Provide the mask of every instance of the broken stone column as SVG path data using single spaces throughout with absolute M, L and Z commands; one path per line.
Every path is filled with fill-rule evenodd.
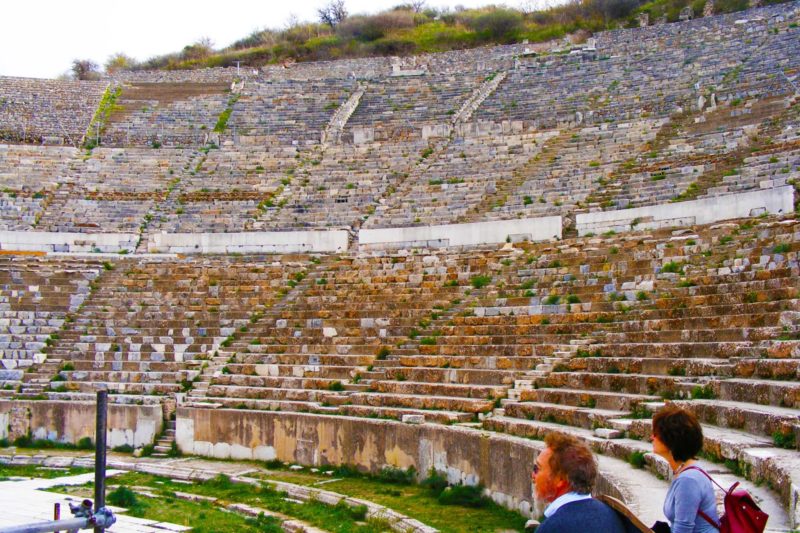
M 680 11 L 679 18 L 680 21 L 686 21 L 690 20 L 694 17 L 694 13 L 692 7 L 690 6 L 686 6 Z
M 703 17 L 708 17 L 713 16 L 715 11 L 714 8 L 714 4 L 713 0 L 707 0 L 704 7 L 703 12 Z
M 649 14 L 647 13 L 640 13 L 637 18 L 639 25 L 639 27 L 647 27 L 649 24 Z

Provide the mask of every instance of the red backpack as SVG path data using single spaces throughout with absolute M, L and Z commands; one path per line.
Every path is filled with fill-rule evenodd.
M 698 510 L 698 514 L 722 533 L 763 533 L 769 516 L 762 511 L 746 490 L 742 489 L 737 489 L 739 482 L 734 483 L 727 491 L 721 486 L 707 473 L 701 468 L 690 466 L 686 470 L 692 469 L 699 470 L 713 483 L 724 492 L 724 512 L 718 523 L 701 510 Z

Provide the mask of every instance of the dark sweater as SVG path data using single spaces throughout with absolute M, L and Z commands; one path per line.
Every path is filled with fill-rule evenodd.
M 537 529 L 535 533 L 626 533 L 626 528 L 618 514 L 612 509 L 600 501 L 593 499 L 587 499 L 569 503 L 561 507 L 550 517 L 545 519 Z

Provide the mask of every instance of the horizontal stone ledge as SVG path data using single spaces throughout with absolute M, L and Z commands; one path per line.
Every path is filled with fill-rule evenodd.
M 164 233 L 152 235 L 148 252 L 157 253 L 207 254 L 244 253 L 286 253 L 309 252 L 343 252 L 349 248 L 349 233 L 344 230 L 313 231 L 214 233 Z
M 589 233 L 600 233 L 608 231 L 624 232 L 633 229 L 647 230 L 666 227 L 709 224 L 717 221 L 756 216 L 764 213 L 773 214 L 784 214 L 793 212 L 794 190 L 792 186 L 783 186 L 770 189 L 759 190 L 682 202 L 671 203 L 619 210 L 582 213 L 576 215 L 576 225 L 579 235 L 583 236 Z
M 376 250 L 403 247 L 428 246 L 439 247 L 473 246 L 511 242 L 529 241 L 533 242 L 562 238 L 562 218 L 558 216 L 546 217 L 469 223 L 411 227 L 401 227 L 374 229 L 364 229 L 359 232 L 359 248 L 363 250 Z
M 59 232 L 11 231 L 0 231 L 0 250 L 7 251 L 43 252 L 47 253 L 62 252 L 72 253 L 76 252 L 87 253 L 97 252 L 114 253 L 125 251 L 130 253 L 134 252 L 139 239 L 139 235 L 126 233 L 93 233 Z

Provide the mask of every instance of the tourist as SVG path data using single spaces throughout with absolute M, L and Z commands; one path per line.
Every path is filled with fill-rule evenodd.
M 693 414 L 676 406 L 671 405 L 662 409 L 653 417 L 652 434 L 653 452 L 667 461 L 673 473 L 673 478 L 667 493 L 663 509 L 665 515 L 671 526 L 659 521 L 652 528 L 658 533 L 669 531 L 673 533 L 714 533 L 718 530 L 701 514 L 705 513 L 713 522 L 719 522 L 716 506 L 716 497 L 710 480 L 702 471 L 692 467 L 695 462 L 695 458 L 702 448 L 703 439 L 702 428 Z
M 590 530 L 607 533 L 624 533 L 626 528 L 620 516 L 609 507 L 591 496 L 597 474 L 597 466 L 592 453 L 587 446 L 573 437 L 557 433 L 549 433 L 545 439 L 547 448 L 539 454 L 533 469 L 532 476 L 537 500 L 550 503 L 544 512 L 545 519 L 537 529 L 537 533 L 585 533 Z

